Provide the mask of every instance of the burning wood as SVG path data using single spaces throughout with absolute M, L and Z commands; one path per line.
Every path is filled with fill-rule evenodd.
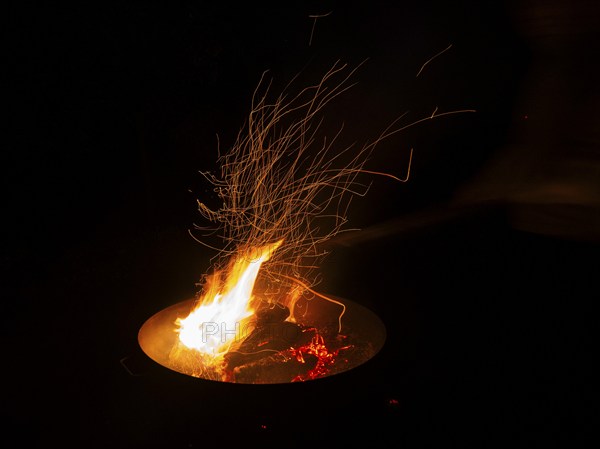
M 337 329 L 325 329 L 325 335 L 329 338 L 326 344 L 325 337 L 316 328 L 303 326 L 286 321 L 290 314 L 289 308 L 276 305 L 267 305 L 256 312 L 256 327 L 235 351 L 231 351 L 224 355 L 227 380 L 234 382 L 253 383 L 261 383 L 265 368 L 270 371 L 270 382 L 280 382 L 299 381 L 317 378 L 327 374 L 329 366 L 334 363 L 340 350 L 349 348 L 350 346 L 339 347 L 339 343 L 344 337 L 337 334 Z

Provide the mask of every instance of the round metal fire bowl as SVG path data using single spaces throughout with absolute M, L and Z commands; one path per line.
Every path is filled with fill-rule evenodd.
M 363 364 L 377 354 L 383 346 L 386 338 L 385 326 L 378 316 L 366 307 L 347 299 L 326 295 L 330 298 L 344 305 L 345 309 L 338 304 L 316 297 L 308 301 L 298 301 L 291 314 L 298 325 L 316 328 L 319 333 L 330 335 L 333 333 L 344 341 L 345 349 L 339 351 L 334 363 L 328 366 L 327 372 L 310 381 L 344 372 Z M 185 318 L 195 306 L 195 299 L 191 298 L 172 305 L 151 316 L 141 327 L 138 334 L 138 342 L 144 353 L 157 363 L 169 369 L 191 376 L 216 381 L 229 382 L 212 374 L 208 368 L 204 376 L 202 366 L 191 369 L 189 363 L 182 363 L 173 357 L 173 349 L 180 345 L 175 323 L 178 318 Z M 269 384 L 288 383 L 293 379 L 283 380 L 269 364 L 264 364 L 252 381 L 234 380 L 235 383 Z M 194 359 L 194 364 L 202 364 L 200 357 Z M 187 358 L 193 356 L 193 350 L 188 350 Z M 342 330 L 338 332 L 340 319 Z

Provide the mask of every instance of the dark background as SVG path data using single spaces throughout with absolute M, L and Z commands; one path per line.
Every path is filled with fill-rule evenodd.
M 292 2 L 288 5 L 191 2 L 168 6 L 142 3 L 55 5 L 13 3 L 8 9 L 8 131 L 3 152 L 4 209 L 2 249 L 5 382 L 2 422 L 23 445 L 46 447 L 193 447 L 250 443 L 285 447 L 343 443 L 367 439 L 369 445 L 512 447 L 572 447 L 586 444 L 592 424 L 592 301 L 599 297 L 593 259 L 597 255 L 598 207 L 581 188 L 557 209 L 545 200 L 538 214 L 537 195 L 512 208 L 514 197 L 496 193 L 520 175 L 526 187 L 537 186 L 538 174 L 526 157 L 492 182 L 494 195 L 477 195 L 486 170 L 524 133 L 529 146 L 539 134 L 527 133 L 529 125 L 548 133 L 547 122 L 530 125 L 536 105 L 528 101 L 528 76 L 547 52 L 554 62 L 553 48 L 572 48 L 592 27 L 563 22 L 553 29 L 539 18 L 560 16 L 561 8 L 530 16 L 537 2 L 414 2 Z M 197 171 L 215 169 L 218 134 L 222 151 L 231 145 L 248 112 L 252 92 L 265 69 L 273 76 L 274 91 L 298 73 L 313 83 L 338 59 L 353 66 L 369 59 L 355 75 L 357 85 L 330 105 L 326 131 L 345 123 L 344 141 L 362 143 L 372 140 L 393 120 L 406 112 L 405 125 L 438 111 L 477 110 L 416 124 L 380 144 L 369 167 L 404 176 L 410 149 L 415 148 L 409 183 L 375 179 L 367 198 L 354 200 L 349 223 L 366 232 L 331 242 L 332 253 L 323 266 L 323 290 L 365 304 L 381 316 L 389 333 L 385 348 L 372 361 L 348 373 L 300 385 L 252 387 L 203 382 L 171 372 L 146 359 L 137 344 L 137 331 L 148 317 L 170 304 L 191 297 L 214 254 L 192 240 L 187 231 L 200 220 L 195 199 L 215 200 Z M 558 103 L 568 96 L 581 118 L 594 95 L 588 89 L 595 67 L 577 65 L 578 79 L 564 78 L 586 94 L 552 91 Z M 591 140 L 583 153 L 586 167 L 597 169 L 597 141 Z M 595 9 L 576 8 L 587 2 L 575 2 L 568 18 L 587 19 Z M 557 37 L 557 47 L 525 31 L 537 28 Z M 416 76 L 424 62 L 451 44 L 452 48 L 432 61 Z M 589 179 L 590 171 L 580 171 L 576 179 Z M 332 13 L 316 22 L 309 15 Z

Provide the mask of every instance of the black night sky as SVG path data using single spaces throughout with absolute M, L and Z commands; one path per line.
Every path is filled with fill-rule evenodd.
M 598 255 L 599 223 L 598 88 L 592 35 L 598 11 L 588 2 L 497 2 L 428 0 L 416 2 L 245 2 L 183 2 L 177 5 L 142 2 L 54 4 L 14 2 L 7 9 L 8 136 L 2 152 L 4 208 L 2 249 L 5 380 L 2 421 L 21 444 L 31 447 L 147 448 L 230 447 L 244 443 L 266 447 L 338 447 L 360 439 L 372 447 L 573 447 L 585 445 L 592 426 L 592 300 L 599 298 L 597 276 L 589 260 Z M 440 117 L 410 127 L 379 144 L 368 168 L 405 176 L 411 147 L 414 155 L 407 183 L 376 177 L 367 196 L 353 201 L 348 223 L 365 231 L 331 243 L 331 254 L 323 266 L 323 290 L 364 304 L 383 318 L 389 336 L 383 351 L 365 365 L 342 375 L 304 384 L 249 388 L 200 381 L 168 371 L 145 358 L 137 343 L 137 331 L 148 317 L 165 307 L 193 295 L 214 254 L 194 241 L 187 232 L 200 219 L 195 200 L 217 200 L 198 171 L 216 170 L 217 148 L 230 149 L 249 111 L 253 91 L 265 70 L 276 94 L 297 74 L 299 83 L 314 83 L 338 60 L 352 67 L 362 64 L 354 76 L 355 86 L 329 105 L 323 131 L 332 135 L 344 124 L 340 143 L 361 145 L 376 138 L 396 117 L 404 126 L 437 112 L 470 109 L 477 111 Z

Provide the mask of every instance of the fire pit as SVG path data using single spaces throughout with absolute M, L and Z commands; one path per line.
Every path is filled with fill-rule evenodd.
M 196 349 L 186 347 L 180 341 L 176 323 L 191 312 L 197 300 L 192 298 L 177 303 L 160 311 L 148 319 L 139 330 L 138 339 L 141 348 L 152 360 L 169 369 L 191 376 L 208 380 L 250 384 L 273 384 L 312 380 L 337 374 L 359 366 L 375 356 L 384 345 L 386 334 L 384 325 L 377 315 L 365 307 L 347 299 L 331 297 L 344 306 L 341 330 L 339 326 L 340 305 L 315 296 L 312 300 L 299 300 L 291 312 L 278 305 L 262 307 L 248 326 L 228 326 L 223 323 L 213 323 L 206 325 L 204 339 L 217 336 L 219 340 L 231 341 L 232 347 L 225 355 L 210 360 Z

